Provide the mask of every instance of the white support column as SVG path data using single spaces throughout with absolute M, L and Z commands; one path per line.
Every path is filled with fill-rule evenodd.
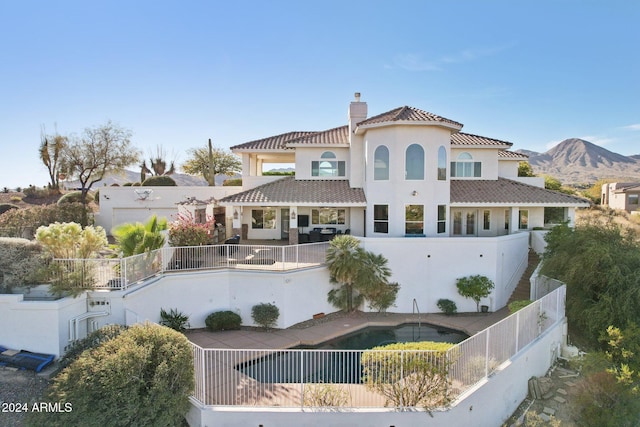
M 568 226 L 572 228 L 575 226 L 575 208 L 573 207 L 564 208 L 566 209 L 566 216 L 565 220 L 568 220 Z
M 509 234 L 512 234 L 518 231 L 519 229 L 520 211 L 519 207 L 515 207 L 511 208 L 511 214 L 510 227 Z

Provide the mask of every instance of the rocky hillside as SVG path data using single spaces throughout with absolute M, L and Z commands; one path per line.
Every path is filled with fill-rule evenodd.
M 584 140 L 576 138 L 571 138 L 563 141 L 545 153 L 538 153 L 527 150 L 516 150 L 529 156 L 529 161 L 535 173 L 551 175 L 566 184 L 579 184 L 592 183 L 600 179 L 611 178 L 629 181 L 640 180 L 640 155 L 626 156 L 613 152 Z

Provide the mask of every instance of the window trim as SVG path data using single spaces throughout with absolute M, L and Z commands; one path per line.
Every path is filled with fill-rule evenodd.
M 486 231 L 491 230 L 491 211 L 489 210 L 483 210 L 483 230 Z
M 311 211 L 311 218 L 310 225 L 346 225 L 346 208 L 312 208 Z M 328 218 L 335 217 L 335 222 L 330 221 L 322 222 L 323 216 L 325 219 L 328 215 Z
M 437 208 L 437 218 L 436 233 L 439 234 L 446 233 L 446 221 L 447 215 L 446 210 L 446 205 L 438 205 Z
M 438 150 L 438 159 L 437 176 L 437 180 L 442 181 L 446 181 L 447 177 L 447 157 L 446 150 L 444 146 L 440 146 Z
M 528 230 L 529 228 L 529 210 L 527 209 L 520 209 L 518 217 L 519 217 L 518 224 L 519 230 Z M 525 219 L 525 221 L 522 220 Z

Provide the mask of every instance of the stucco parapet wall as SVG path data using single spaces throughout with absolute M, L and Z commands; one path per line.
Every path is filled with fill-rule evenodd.
M 59 310 L 69 306 L 74 305 L 78 302 L 87 299 L 86 293 L 83 293 L 74 298 L 70 296 L 54 300 L 25 300 L 23 294 L 0 294 L 0 304 L 5 303 L 12 305 L 17 304 L 21 310 L 27 309 L 42 310 Z

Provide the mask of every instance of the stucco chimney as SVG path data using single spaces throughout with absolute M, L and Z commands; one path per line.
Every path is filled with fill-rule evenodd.
M 366 102 L 360 102 L 360 98 L 361 96 L 359 92 L 355 92 L 355 101 L 351 102 L 349 107 L 348 114 L 349 130 L 349 134 L 352 135 L 356 127 L 357 123 L 361 122 L 367 118 L 367 106 Z

